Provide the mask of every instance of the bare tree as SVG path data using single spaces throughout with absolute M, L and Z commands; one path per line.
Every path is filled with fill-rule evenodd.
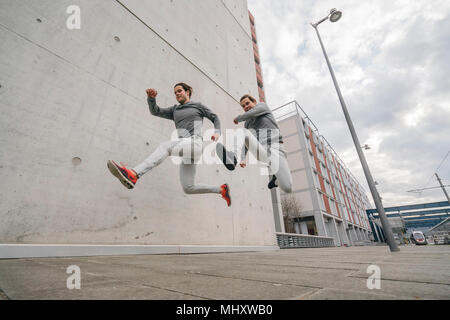
M 300 217 L 303 209 L 303 205 L 297 199 L 293 194 L 286 194 L 281 197 L 281 204 L 283 213 L 283 217 L 285 226 L 286 233 L 295 233 L 294 223 L 294 219 Z

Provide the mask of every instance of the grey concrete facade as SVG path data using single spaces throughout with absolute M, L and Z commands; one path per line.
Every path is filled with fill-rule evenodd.
M 237 100 L 245 93 L 258 94 L 246 0 L 172 1 L 161 0 L 77 1 L 80 12 L 80 29 L 68 29 L 67 22 L 72 15 L 66 11 L 73 1 L 8 1 L 3 1 L 0 13 L 0 32 L 2 39 L 0 50 L 0 149 L 0 170 L 2 177 L 0 188 L 0 244 L 99 245 L 211 246 L 233 248 L 250 246 L 272 250 L 276 243 L 273 209 L 266 176 L 259 175 L 259 167 L 253 166 L 230 173 L 221 164 L 199 165 L 196 180 L 210 184 L 228 183 L 231 187 L 232 205 L 229 209 L 219 195 L 185 195 L 180 185 L 178 166 L 168 160 L 144 176 L 133 190 L 127 190 L 107 171 L 107 159 L 126 162 L 130 167 L 143 160 L 162 142 L 170 139 L 174 126 L 170 121 L 151 116 L 147 106 L 145 88 L 158 89 L 158 104 L 162 107 L 174 106 L 173 85 L 181 81 L 188 83 L 194 88 L 193 101 L 200 101 L 219 115 L 223 130 L 235 127 L 231 119 L 242 111 Z M 206 119 L 203 132 L 214 127 Z M 205 139 L 205 148 L 214 149 L 209 139 Z

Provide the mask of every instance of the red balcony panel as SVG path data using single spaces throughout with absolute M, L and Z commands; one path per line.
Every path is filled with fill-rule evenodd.
M 254 52 L 254 54 L 255 62 L 260 63 L 260 60 L 258 52 Z
M 262 85 L 263 85 L 263 81 L 262 76 L 257 73 L 256 76 L 257 77 L 257 81 Z
M 258 47 L 254 42 L 253 44 L 253 48 L 254 52 L 258 54 L 259 56 L 259 51 Z
M 252 27 L 251 29 L 251 33 L 253 41 L 254 42 L 256 43 L 257 42 L 257 38 L 255 28 Z
M 265 95 L 264 90 L 259 87 L 258 88 L 259 98 L 260 102 L 265 102 Z
M 255 20 L 253 16 L 250 11 L 248 11 L 249 15 L 249 19 L 252 25 L 256 24 L 255 23 Z
M 260 65 L 261 64 L 255 64 L 256 72 L 258 74 L 262 76 L 262 71 Z

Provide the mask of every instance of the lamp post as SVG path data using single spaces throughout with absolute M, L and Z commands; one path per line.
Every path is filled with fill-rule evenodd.
M 340 102 L 346 120 L 361 163 L 378 213 L 383 227 L 390 250 L 393 252 L 400 251 L 394 238 L 393 233 L 386 215 L 373 179 L 359 141 L 342 95 L 327 55 L 319 33 L 317 27 L 321 23 L 329 19 L 332 23 L 337 21 L 342 17 L 342 12 L 335 9 L 331 9 L 329 14 L 326 17 L 315 23 L 311 23 L 312 27 L 315 29 L 326 61 Z

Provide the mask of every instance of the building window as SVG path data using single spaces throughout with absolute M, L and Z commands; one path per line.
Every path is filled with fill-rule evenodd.
M 326 181 L 325 186 L 325 190 L 326 188 L 327 195 L 331 195 L 331 190 L 329 182 L 326 180 L 324 181 Z
M 310 152 L 310 155 L 311 165 L 314 170 L 318 169 L 316 167 L 316 166 L 314 157 L 312 153 L 313 152 Z
M 318 176 L 318 173 L 315 171 L 313 171 L 313 174 L 315 186 L 316 188 L 320 188 L 320 184 Z
M 336 211 L 335 204 L 334 200 L 331 198 L 329 198 L 330 202 L 330 209 L 331 213 L 336 215 Z
M 326 212 L 325 203 L 323 197 L 323 195 L 321 191 L 318 191 L 318 195 L 319 201 L 320 209 Z
M 342 206 L 342 210 L 344 213 L 345 218 L 347 221 L 351 221 L 349 217 L 348 211 L 346 206 Z

